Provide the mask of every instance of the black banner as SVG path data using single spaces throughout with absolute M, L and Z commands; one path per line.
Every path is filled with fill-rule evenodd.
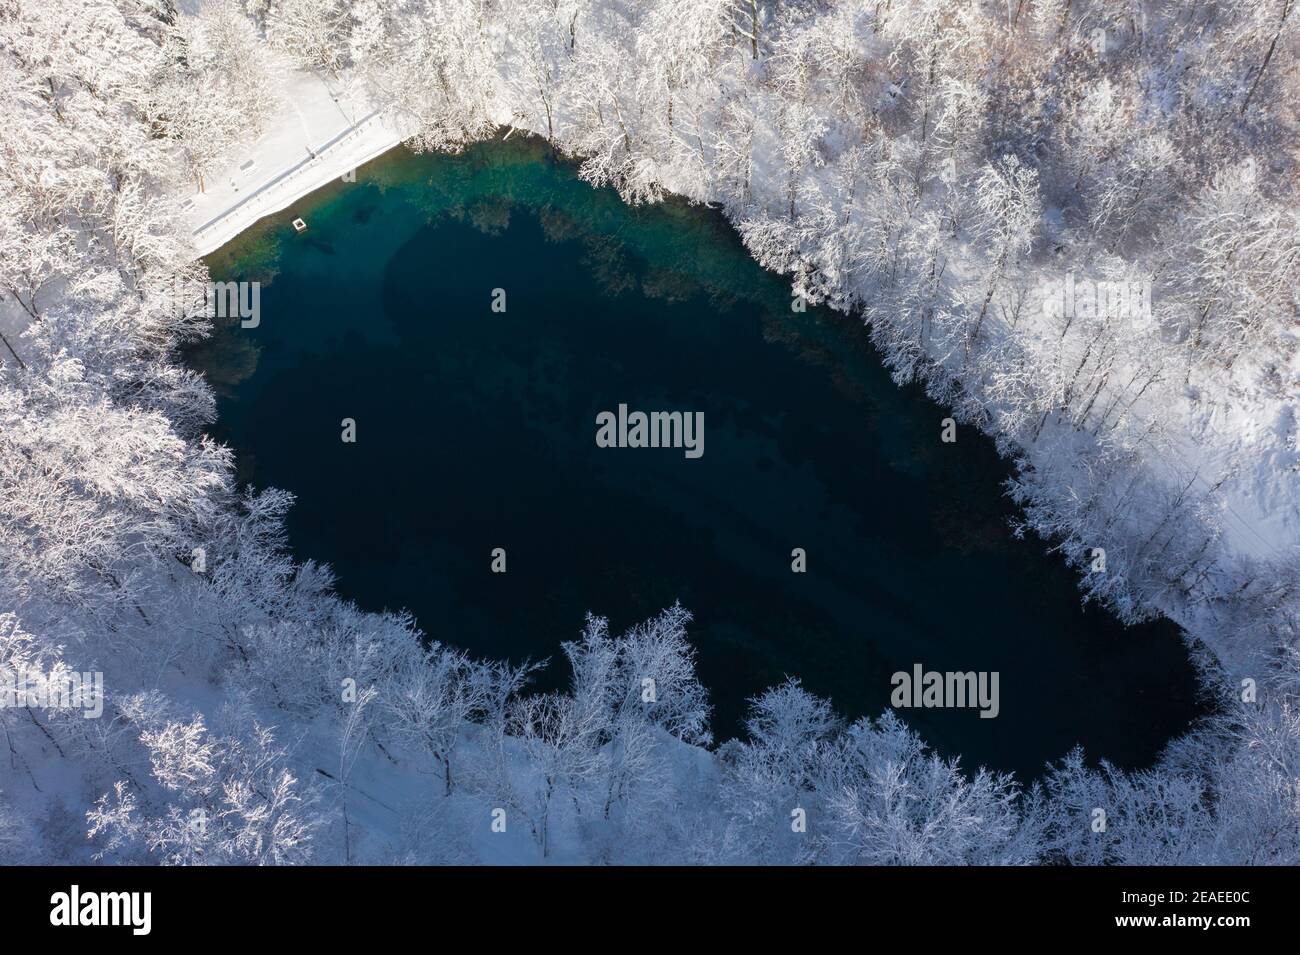
M 707 911 L 716 928 L 746 934 L 781 928 L 782 921 L 797 932 L 852 922 L 855 932 L 918 932 L 924 941 L 944 936 L 1034 941 L 1053 931 L 1070 940 L 1099 936 L 1183 939 L 1194 932 L 1227 943 L 1259 927 L 1279 932 L 1292 921 L 1284 907 L 1293 873 L 1287 870 L 1239 869 L 655 869 L 350 868 L 244 869 L 233 868 L 127 869 L 50 867 L 2 870 L 6 929 L 23 938 L 28 932 L 110 936 L 125 942 L 178 943 L 269 940 L 371 943 L 398 930 L 426 932 L 435 924 L 447 940 L 483 932 L 497 942 L 510 932 L 561 937 L 565 920 L 627 921 L 630 908 L 638 912 L 628 932 L 658 935 L 673 924 L 692 925 Z

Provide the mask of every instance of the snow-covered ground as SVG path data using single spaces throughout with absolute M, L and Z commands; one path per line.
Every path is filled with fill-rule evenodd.
M 8 343 L 8 348 L 14 348 L 17 354 L 18 349 L 15 345 L 21 333 L 30 323 L 30 316 L 11 298 L 0 299 L 0 333 Z

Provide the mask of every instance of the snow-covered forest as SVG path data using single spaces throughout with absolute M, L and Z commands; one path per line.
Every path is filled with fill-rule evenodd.
M 1300 453 L 1298 32 L 1294 0 L 1227 3 L 1138 0 L 284 0 L 0 0 L 0 71 L 7 94 L 0 180 L 0 670 L 61 682 L 71 673 L 103 672 L 103 716 L 32 704 L 0 706 L 0 861 L 191 863 L 1274 863 L 1300 863 Z M 266 128 L 288 69 L 319 71 L 387 112 L 419 149 L 454 150 L 512 127 L 543 137 L 632 204 L 674 194 L 720 205 L 761 264 L 791 276 L 797 293 L 862 317 L 900 383 L 918 380 L 964 424 L 987 430 L 1015 463 L 1022 532 L 1039 534 L 1078 571 L 1083 593 L 1131 622 L 1164 613 L 1183 626 L 1216 715 L 1170 745 L 1156 768 L 1125 773 L 1069 753 L 1035 786 L 939 758 L 892 713 L 848 725 L 792 679 L 753 700 L 746 738 L 714 745 L 707 691 L 695 677 L 687 611 L 676 606 L 621 635 L 589 616 L 565 648 L 568 692 L 533 692 L 531 667 L 471 659 L 401 615 L 364 613 L 332 595 L 329 569 L 289 558 L 281 522 L 293 498 L 283 490 L 239 488 L 230 452 L 204 435 L 216 407 L 209 386 L 176 356 L 209 326 L 192 295 L 208 281 L 181 208 Z

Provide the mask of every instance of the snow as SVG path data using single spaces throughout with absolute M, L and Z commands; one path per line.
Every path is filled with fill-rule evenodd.
M 106 719 L 0 707 L 9 752 L 0 779 L 0 858 L 84 862 L 98 849 L 111 861 L 865 862 L 1294 863 L 1300 858 L 1300 675 L 1294 655 L 1300 527 L 1299 358 L 1294 327 L 1275 329 L 1294 302 L 1293 214 L 1278 160 L 1266 194 L 1237 159 L 1291 133 L 1294 78 L 1274 67 L 1242 122 L 1227 120 L 1277 26 L 1219 5 L 1112 19 L 1120 43 L 1092 64 L 1086 37 L 1105 4 L 1032 5 L 1033 22 L 925 1 L 764 10 L 751 51 L 725 4 L 701 0 L 491 5 L 435 0 L 400 8 L 356 0 L 344 25 L 311 0 L 285 0 L 249 19 L 234 0 L 186 0 L 186 23 L 155 21 L 148 5 L 104 3 L 91 23 L 75 3 L 21 0 L 0 21 L 0 73 L 12 88 L 0 230 L 7 286 L 0 326 L 31 367 L 0 362 L 0 585 L 0 663 L 29 656 L 105 673 Z M 196 327 L 158 292 L 249 225 L 411 136 L 419 148 L 456 148 L 506 125 L 553 137 L 593 184 L 611 184 L 633 203 L 671 192 L 723 205 L 758 260 L 839 309 L 864 308 L 901 381 L 915 365 L 955 416 L 987 426 L 1028 465 L 1015 491 L 1029 521 L 1073 559 L 1098 542 L 1134 550 L 1135 596 L 1082 577 L 1123 613 L 1163 610 L 1188 627 L 1220 715 L 1173 744 L 1161 765 L 1147 774 L 1092 770 L 1074 753 L 1048 776 L 1044 802 L 1018 801 L 1008 782 L 936 762 L 891 714 L 845 727 L 792 679 L 754 702 L 749 740 L 702 748 L 706 712 L 680 607 L 645 625 L 671 632 L 666 653 L 636 629 L 612 642 L 592 617 L 582 645 L 566 647 L 576 676 L 568 695 L 523 695 L 503 665 L 454 659 L 397 616 L 365 614 L 332 596 L 326 571 L 290 561 L 281 545 L 286 493 L 241 497 L 227 452 L 196 438 L 211 412 L 212 393 L 173 363 L 172 348 Z M 1203 357 L 1155 328 L 1104 325 L 1094 340 L 1117 350 L 1086 373 L 1102 405 L 1150 354 L 1166 362 L 1110 439 L 1089 431 L 1089 411 L 1051 391 L 1088 352 L 1079 325 L 1068 339 L 1033 302 L 1016 322 L 994 313 L 963 346 L 964 325 L 1001 283 L 1032 289 L 1064 270 L 1117 259 L 1070 204 L 1088 205 L 1068 165 L 1076 149 L 1096 176 L 1096 196 L 1146 217 L 1173 211 L 1153 240 L 1217 267 L 1226 289 L 1266 306 L 1229 313 L 1268 341 Z M 1032 188 L 1005 191 L 1008 151 L 960 128 L 971 103 L 1004 79 L 1013 94 L 1042 86 L 1065 101 L 1098 70 L 1139 99 L 1128 114 L 1104 95 L 1106 124 L 1076 126 L 1024 103 L 978 103 L 1033 159 Z M 1143 124 L 1184 134 L 1178 146 L 1204 162 L 1194 183 L 1162 165 L 1142 171 L 1137 195 L 1165 174 L 1168 209 L 1132 202 L 1122 162 L 1171 147 L 1167 138 L 1124 139 Z M 926 146 L 962 160 L 964 208 L 935 186 L 911 121 L 920 113 Z M 183 197 L 191 241 L 175 234 L 176 165 L 208 187 Z M 889 298 L 874 253 L 891 242 L 908 294 Z M 648 667 L 680 717 L 638 705 L 640 678 Z M 1182 95 L 1215 107 L 1200 118 L 1223 142 L 1181 127 Z M 1179 65 L 1169 74 L 1142 50 L 1181 39 Z M 791 806 L 812 806 L 816 839 L 792 837 Z M 1247 188 L 1236 208 L 1214 206 L 1218 175 Z M 1223 234 L 1239 236 L 1273 271 L 1227 254 Z M 179 559 L 200 539 L 212 563 L 201 575 Z M 440 795 L 438 760 L 464 774 L 453 796 Z M 211 832 L 176 825 L 196 809 L 217 810 Z M 1025 73 L 998 75 L 997 47 L 1024 59 Z M 1099 805 L 1116 824 L 1096 839 L 1086 814 Z M 451 713 L 454 742 L 431 741 L 429 726 Z M 30 324 L 8 297 L 33 298 L 44 320 Z M 290 68 L 278 50 L 302 52 L 322 71 Z M 497 808 L 513 820 L 504 834 L 489 825 Z M 229 147 L 243 125 L 266 131 Z M 1138 266 L 1168 250 L 1140 246 Z M 338 693 L 351 680 L 368 704 Z M 1181 278 L 1204 293 L 1204 273 Z M 331 71 L 352 59 L 360 76 Z
M 18 341 L 21 332 L 29 325 L 31 318 L 13 298 L 0 299 L 0 333 L 22 358 Z M 8 349 L 0 345 L 0 349 L 6 354 L 4 360 L 11 360 L 7 354 Z
M 267 132 L 236 151 L 234 159 L 206 184 L 206 189 L 185 196 L 185 215 L 193 230 L 195 247 L 201 256 L 216 250 L 261 218 L 287 208 L 298 199 L 394 147 L 405 138 L 392 116 L 372 106 L 362 93 L 328 81 L 317 73 L 285 67 L 281 109 L 269 120 Z M 255 163 L 250 170 L 243 167 L 250 159 Z

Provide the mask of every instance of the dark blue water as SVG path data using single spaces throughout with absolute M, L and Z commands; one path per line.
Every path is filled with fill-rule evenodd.
M 746 699 L 792 674 L 851 718 L 888 707 L 892 672 L 913 669 L 999 671 L 1001 713 L 989 721 L 972 710 L 910 710 L 901 714 L 944 753 L 1029 776 L 1076 744 L 1124 766 L 1145 764 L 1196 715 L 1194 676 L 1172 624 L 1124 628 L 1102 611 L 1081 609 L 1071 574 L 1037 541 L 1013 540 L 1001 487 L 1009 472 L 987 441 L 965 428 L 954 445 L 939 441 L 944 410 L 913 389 L 894 386 L 858 323 L 821 309 L 793 312 L 788 283 L 758 268 L 717 213 L 676 204 L 629 210 L 611 192 L 592 190 L 535 142 L 487 143 L 460 157 L 391 155 L 254 229 L 209 260 L 215 277 L 263 280 L 259 328 L 226 327 L 192 356 L 222 395 L 217 436 L 237 449 L 241 480 L 298 494 L 288 525 L 295 554 L 331 563 L 343 595 L 370 609 L 409 608 L 428 635 L 487 657 L 556 657 L 560 642 L 577 636 L 589 609 L 623 628 L 679 600 L 697 617 L 691 631 L 721 738 L 739 733 Z M 677 449 L 598 449 L 595 416 L 620 404 L 636 409 L 704 412 L 705 453 L 692 461 Z M 794 547 L 807 551 L 808 573 L 790 572 Z M 340 441 L 342 418 L 356 419 L 357 443 Z M 506 549 L 507 573 L 491 573 L 491 550 Z M 494 288 L 506 291 L 506 312 L 491 310 Z M 287 226 L 294 214 L 309 221 L 302 236 Z M 550 680 L 561 684 L 565 667 L 557 659 Z

